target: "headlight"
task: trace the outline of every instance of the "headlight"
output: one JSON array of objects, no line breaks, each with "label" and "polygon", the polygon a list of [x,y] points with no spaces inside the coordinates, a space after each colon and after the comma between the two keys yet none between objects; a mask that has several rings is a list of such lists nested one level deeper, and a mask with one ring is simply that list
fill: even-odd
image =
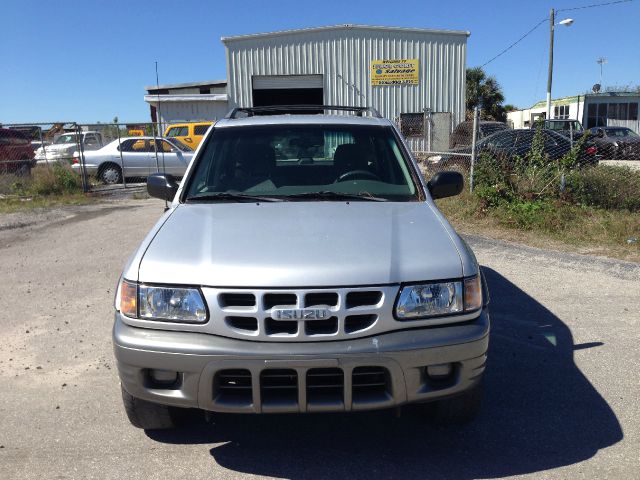
[{"label": "headlight", "polygon": [[400,320],[420,319],[429,317],[447,315],[476,310],[482,306],[482,297],[480,279],[479,275],[460,281],[440,282],[406,286],[402,288],[396,308],[396,317]]},{"label": "headlight", "polygon": [[200,291],[195,288],[173,287],[165,287],[141,285],[123,281],[120,290],[120,310],[123,315],[134,318],[192,323],[205,323],[207,319],[207,311]]}]

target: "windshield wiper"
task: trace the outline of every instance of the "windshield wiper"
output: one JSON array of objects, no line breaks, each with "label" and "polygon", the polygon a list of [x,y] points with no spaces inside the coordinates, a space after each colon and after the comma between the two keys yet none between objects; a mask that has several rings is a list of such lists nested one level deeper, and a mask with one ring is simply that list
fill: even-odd
[{"label": "windshield wiper", "polygon": [[277,197],[253,195],[239,192],[235,193],[229,192],[219,192],[217,193],[213,193],[189,196],[186,200],[189,201],[234,201],[257,202],[275,202],[282,201],[282,199]]},{"label": "windshield wiper", "polygon": [[296,194],[286,195],[285,199],[309,199],[332,200],[353,200],[376,201],[387,201],[387,199],[374,196],[368,192],[364,191],[359,193],[347,193],[328,191],[318,191],[316,192],[308,192]]}]

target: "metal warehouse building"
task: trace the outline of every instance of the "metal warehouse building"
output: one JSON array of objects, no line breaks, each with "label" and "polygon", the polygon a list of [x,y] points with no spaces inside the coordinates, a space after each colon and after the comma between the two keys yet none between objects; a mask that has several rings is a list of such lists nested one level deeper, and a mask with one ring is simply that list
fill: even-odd
[{"label": "metal warehouse building", "polygon": [[[450,116],[448,129],[465,119],[465,79],[467,31],[457,31],[348,25],[332,26],[228,37],[221,38],[226,50],[227,63],[226,108],[288,104],[374,106],[385,117],[398,121],[412,116],[417,120],[426,112],[447,112]],[[150,86],[145,101],[158,103],[158,95]],[[170,118],[163,114],[163,121],[202,119],[203,118]],[[197,93],[188,100],[198,102]]]}]

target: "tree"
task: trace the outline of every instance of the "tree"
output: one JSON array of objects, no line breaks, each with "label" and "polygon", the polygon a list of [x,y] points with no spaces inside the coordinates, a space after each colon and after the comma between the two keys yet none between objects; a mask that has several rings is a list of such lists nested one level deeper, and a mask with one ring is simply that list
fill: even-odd
[{"label": "tree", "polygon": [[504,101],[504,96],[501,88],[494,76],[487,76],[481,67],[476,67],[466,69],[466,100],[467,118],[473,118],[473,111],[476,106],[481,109],[481,118],[487,120],[506,121],[506,116],[505,109],[502,104]]}]

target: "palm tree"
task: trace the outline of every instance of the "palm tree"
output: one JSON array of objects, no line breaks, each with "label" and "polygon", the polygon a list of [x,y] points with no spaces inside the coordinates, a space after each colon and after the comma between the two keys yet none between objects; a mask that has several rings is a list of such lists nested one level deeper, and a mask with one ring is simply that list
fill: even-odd
[{"label": "palm tree", "polygon": [[502,104],[504,101],[504,96],[501,88],[494,76],[487,76],[480,66],[473,68],[468,68],[466,72],[466,101],[467,117],[471,119],[473,111],[476,106],[481,109],[481,118],[489,120],[505,121],[506,117],[505,110]]}]

